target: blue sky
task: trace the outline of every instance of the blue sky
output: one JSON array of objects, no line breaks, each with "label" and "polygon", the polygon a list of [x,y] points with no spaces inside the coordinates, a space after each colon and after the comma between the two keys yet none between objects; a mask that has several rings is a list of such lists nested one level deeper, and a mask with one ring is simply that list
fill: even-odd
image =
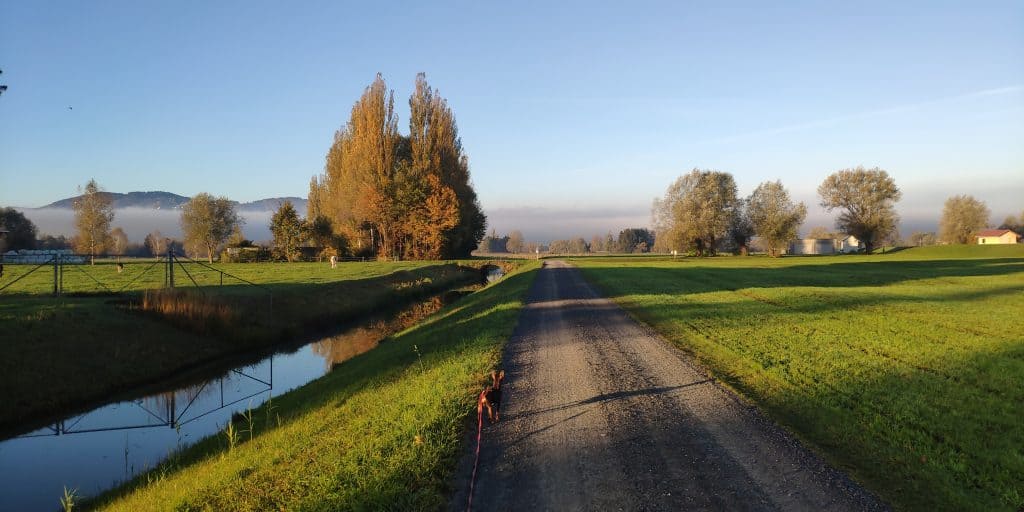
[{"label": "blue sky", "polygon": [[[764,180],[781,179],[799,199],[816,204],[815,188],[831,171],[860,164],[888,169],[905,193],[899,209],[908,225],[936,219],[946,196],[968,192],[987,202],[997,220],[1024,207],[1024,2],[787,3],[783,8],[756,3],[697,2],[457,3],[430,5],[426,2],[375,4],[252,2],[0,2],[0,81],[11,87],[0,99],[0,205],[37,206],[74,194],[76,186],[93,176],[110,191],[165,190],[186,195],[207,191],[245,201],[271,196],[306,195],[309,178],[322,170],[325,152],[351,106],[379,70],[395,90],[403,131],[407,122],[407,100],[416,73],[422,70],[454,107],[480,198],[498,231],[520,228],[531,238],[594,234],[648,221],[650,203],[676,176],[695,167],[732,171],[744,195]],[[808,223],[825,224],[824,213],[815,207]]]}]

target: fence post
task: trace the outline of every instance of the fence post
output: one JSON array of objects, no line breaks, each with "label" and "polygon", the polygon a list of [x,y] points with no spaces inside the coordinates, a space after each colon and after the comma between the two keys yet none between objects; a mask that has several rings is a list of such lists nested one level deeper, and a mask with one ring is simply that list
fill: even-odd
[{"label": "fence post", "polygon": [[174,261],[173,249],[169,247],[167,255],[167,284],[168,288],[174,288],[174,269],[173,265]]},{"label": "fence post", "polygon": [[59,296],[59,255],[54,253],[53,258],[53,275],[54,279],[53,284],[53,296]]}]

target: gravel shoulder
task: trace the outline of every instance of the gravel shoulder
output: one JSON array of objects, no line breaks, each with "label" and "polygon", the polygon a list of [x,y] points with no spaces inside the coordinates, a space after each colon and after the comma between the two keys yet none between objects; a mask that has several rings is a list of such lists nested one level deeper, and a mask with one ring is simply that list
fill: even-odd
[{"label": "gravel shoulder", "polygon": [[[586,282],[578,270],[563,262],[551,261],[538,274],[516,330],[506,347],[503,364],[507,373],[501,422],[485,426],[473,502],[474,510],[888,510],[884,504],[802,446],[793,437],[710,378],[687,354],[673,347],[649,329],[637,323],[612,301],[602,297]],[[465,510],[473,457],[470,451],[461,460],[450,510]]]}]

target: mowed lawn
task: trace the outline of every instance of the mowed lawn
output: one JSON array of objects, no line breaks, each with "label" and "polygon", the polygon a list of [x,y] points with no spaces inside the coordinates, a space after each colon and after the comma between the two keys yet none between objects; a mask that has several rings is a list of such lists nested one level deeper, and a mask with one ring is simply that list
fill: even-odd
[{"label": "mowed lawn", "polygon": [[835,464],[843,468],[900,510],[1020,510],[1024,505],[1024,246],[983,247],[961,246],[910,249],[884,255],[770,258],[760,257],[727,257],[703,259],[637,258],[577,259],[587,278],[642,321],[694,355],[716,375],[755,402]]}]

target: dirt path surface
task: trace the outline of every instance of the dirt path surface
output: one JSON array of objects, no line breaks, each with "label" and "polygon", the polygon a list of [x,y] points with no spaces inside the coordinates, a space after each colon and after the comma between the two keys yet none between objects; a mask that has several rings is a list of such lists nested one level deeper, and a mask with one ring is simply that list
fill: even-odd
[{"label": "dirt path surface", "polygon": [[[501,422],[485,428],[472,510],[730,510],[886,510],[885,506],[806,449],[757,411],[714,382],[683,353],[634,320],[610,300],[601,298],[576,269],[561,262],[549,262],[537,277],[515,333],[506,348],[504,364],[507,375]],[[465,510],[472,456],[466,456],[460,469],[460,489],[451,502],[452,510]]]}]

